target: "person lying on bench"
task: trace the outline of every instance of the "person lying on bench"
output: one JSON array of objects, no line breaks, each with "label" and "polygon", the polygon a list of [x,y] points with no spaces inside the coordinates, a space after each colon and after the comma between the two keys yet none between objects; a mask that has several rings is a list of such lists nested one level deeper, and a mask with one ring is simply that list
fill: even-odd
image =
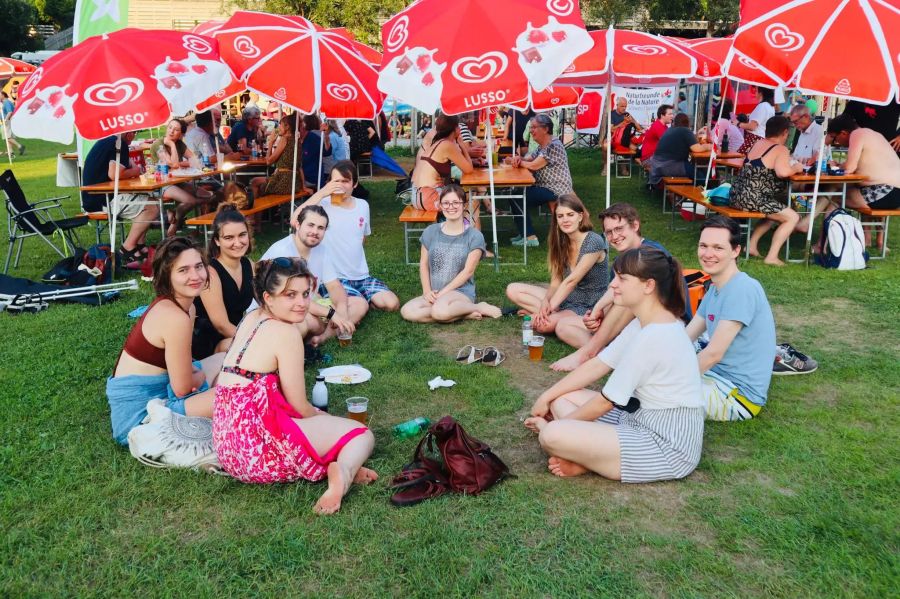
[{"label": "person lying on bench", "polygon": [[698,354],[703,390],[703,403],[707,419],[724,421],[747,420],[758,415],[766,402],[775,356],[775,326],[771,308],[760,283],[738,269],[737,260],[741,253],[741,233],[739,225],[732,219],[717,215],[706,220],[702,225],[697,254],[702,269],[711,276],[712,285],[701,302],[696,314],[687,327],[687,335],[695,342],[705,331],[709,336],[709,342]]},{"label": "person lying on bench", "polygon": [[[568,477],[593,472],[609,479],[635,483],[684,478],[695,469],[701,457],[704,423],[698,362],[681,319],[686,300],[680,263],[660,250],[641,247],[621,253],[614,262],[615,279],[610,283],[615,303],[636,316],[615,340],[595,358],[580,366],[539,396],[525,422],[526,427],[538,433],[541,446],[549,454],[548,467],[555,476]],[[601,391],[586,388],[608,374]]]}]

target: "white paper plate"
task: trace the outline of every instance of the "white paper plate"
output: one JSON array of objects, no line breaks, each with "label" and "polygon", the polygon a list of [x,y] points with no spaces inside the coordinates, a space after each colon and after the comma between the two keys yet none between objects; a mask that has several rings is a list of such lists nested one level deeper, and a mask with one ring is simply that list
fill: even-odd
[{"label": "white paper plate", "polygon": [[372,375],[370,371],[358,364],[348,365],[335,366],[319,370],[319,374],[325,377],[325,382],[331,384],[357,384],[365,382],[371,379]]}]

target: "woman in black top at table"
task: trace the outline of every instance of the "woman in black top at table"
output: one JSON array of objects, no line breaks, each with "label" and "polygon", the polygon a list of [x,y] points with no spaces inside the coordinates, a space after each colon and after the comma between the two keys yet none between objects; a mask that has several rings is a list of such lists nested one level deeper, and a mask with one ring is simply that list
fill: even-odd
[{"label": "woman in black top at table", "polygon": [[252,249],[252,240],[246,219],[233,204],[222,204],[213,222],[213,234],[208,247],[210,262],[208,286],[195,301],[196,313],[192,346],[192,354],[195,359],[201,359],[218,352],[226,351],[230,345],[238,325],[253,299],[252,285],[253,263],[246,257]]}]

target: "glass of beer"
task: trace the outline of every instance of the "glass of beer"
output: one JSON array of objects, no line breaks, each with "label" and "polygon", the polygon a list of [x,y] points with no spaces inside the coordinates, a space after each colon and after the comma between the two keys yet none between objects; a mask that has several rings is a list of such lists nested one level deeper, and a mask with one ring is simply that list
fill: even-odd
[{"label": "glass of beer", "polygon": [[529,343],[529,357],[531,361],[537,362],[542,360],[544,342],[545,338],[542,336],[532,336],[532,337]]},{"label": "glass of beer", "polygon": [[340,192],[338,193],[332,193],[330,197],[331,197],[331,204],[334,206],[341,206],[346,198],[346,194]]},{"label": "glass of beer", "polygon": [[368,421],[368,398],[358,396],[349,398],[346,400],[347,408],[347,417],[351,419],[366,425]]},{"label": "glass of beer", "polygon": [[348,332],[339,332],[337,336],[339,344],[341,348],[346,348],[351,344],[352,340],[352,334]]}]

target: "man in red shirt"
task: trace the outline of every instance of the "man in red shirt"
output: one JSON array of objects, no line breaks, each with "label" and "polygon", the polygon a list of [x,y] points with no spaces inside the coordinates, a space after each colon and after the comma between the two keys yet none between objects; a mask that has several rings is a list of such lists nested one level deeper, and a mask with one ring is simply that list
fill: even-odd
[{"label": "man in red shirt", "polygon": [[641,151],[641,161],[645,162],[651,158],[655,151],[659,140],[671,124],[674,117],[674,110],[672,105],[662,104],[657,111],[657,118],[648,129],[645,135]]}]

